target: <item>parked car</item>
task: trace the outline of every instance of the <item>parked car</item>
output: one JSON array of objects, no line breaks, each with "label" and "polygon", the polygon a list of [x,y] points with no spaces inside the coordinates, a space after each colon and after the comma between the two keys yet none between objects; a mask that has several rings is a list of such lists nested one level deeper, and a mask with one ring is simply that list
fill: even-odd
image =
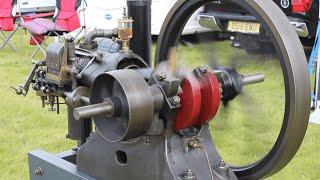
[{"label": "parked car", "polygon": [[[248,51],[249,52],[260,52],[261,49],[268,50],[268,39],[262,33],[246,33],[240,26],[244,24],[255,22],[255,18],[249,14],[242,8],[228,1],[216,0],[199,9],[191,16],[189,21],[184,28],[183,35],[187,35],[211,31],[215,32],[218,37],[223,38],[228,38],[232,37],[235,45]],[[313,45],[315,38],[318,19],[319,7],[319,1],[315,0],[273,0],[283,11],[288,17],[299,36],[306,49],[310,49]],[[95,28],[102,29],[111,29],[117,27],[117,20],[121,18],[123,10],[126,6],[126,0],[118,0],[116,4],[115,2],[110,0],[87,0],[87,7],[84,14],[80,16],[81,22],[91,29]],[[152,0],[152,35],[159,35],[163,23],[168,13],[177,0]],[[21,0],[20,1],[22,12],[53,11],[55,6],[55,0]]]},{"label": "parked car", "polygon": [[[223,38],[228,38],[232,37],[235,45],[246,50],[251,53],[260,53],[262,48],[265,52],[273,51],[268,44],[269,39],[262,34],[258,33],[255,34],[243,32],[243,30],[239,29],[239,25],[256,21],[254,17],[250,15],[242,8],[227,1],[216,0],[199,9],[191,16],[182,33],[184,35],[189,35],[211,31],[216,32],[217,36]],[[315,38],[318,19],[319,7],[319,2],[315,0],[273,0],[283,11],[288,17],[300,38],[307,51],[310,50],[313,45]],[[88,7],[86,13],[86,17],[92,21],[86,21],[88,27],[97,28],[109,29],[117,26],[117,20],[121,18],[123,9],[126,4],[126,0],[119,0],[116,4],[109,0],[90,0],[88,3]],[[174,4],[178,0],[152,0],[152,35],[158,35],[166,16]],[[229,22],[232,22],[235,29],[229,30]]]},{"label": "parked car", "polygon": [[[266,52],[273,51],[268,44],[270,41],[266,34],[259,30],[260,27],[255,17],[251,15],[241,7],[229,1],[223,1],[217,0],[212,3],[208,3],[205,7],[204,11],[199,14],[199,21],[202,26],[209,28],[218,33],[219,37],[226,38],[232,38],[234,46],[244,49],[252,53],[261,52],[262,48]],[[305,49],[310,49],[312,47],[315,40],[319,9],[319,1],[313,0],[273,0],[283,11],[288,17],[300,38],[302,43],[305,47]],[[244,28],[246,27],[250,27],[249,29]]]}]

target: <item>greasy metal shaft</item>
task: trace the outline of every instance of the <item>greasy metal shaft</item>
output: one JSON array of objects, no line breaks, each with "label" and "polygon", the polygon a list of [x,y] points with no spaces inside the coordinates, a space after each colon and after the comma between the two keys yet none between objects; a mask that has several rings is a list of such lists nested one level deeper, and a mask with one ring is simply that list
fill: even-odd
[{"label": "greasy metal shaft", "polygon": [[114,111],[114,106],[111,100],[105,100],[104,102],[97,104],[87,106],[76,108],[74,109],[73,114],[75,119],[78,120],[91,118],[99,115],[112,116],[112,115]]},{"label": "greasy metal shaft", "polygon": [[264,81],[265,79],[265,78],[264,74],[260,73],[256,73],[254,74],[250,74],[242,76],[242,82],[244,86],[247,85],[259,83]]},{"label": "greasy metal shaft", "polygon": [[86,105],[90,104],[90,100],[89,97],[83,96],[81,96],[80,99],[80,101],[86,104]]}]

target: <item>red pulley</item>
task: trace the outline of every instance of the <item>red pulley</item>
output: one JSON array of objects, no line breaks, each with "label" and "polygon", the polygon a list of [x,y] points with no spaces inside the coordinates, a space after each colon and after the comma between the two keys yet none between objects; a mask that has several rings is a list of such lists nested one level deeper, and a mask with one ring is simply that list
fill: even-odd
[{"label": "red pulley", "polygon": [[194,125],[197,121],[200,113],[201,107],[201,87],[199,82],[195,77],[190,75],[182,80],[181,85],[182,91],[179,95],[179,96],[181,100],[181,107],[178,112],[175,119],[175,129],[176,131],[184,129]]},{"label": "red pulley", "polygon": [[196,125],[201,125],[205,123],[207,123],[212,120],[212,118],[216,115],[219,108],[221,96],[220,91],[220,87],[219,82],[216,76],[213,72],[208,72],[202,75],[201,84],[201,98],[202,96],[201,105],[201,111],[197,121]]},{"label": "red pulley", "polygon": [[181,83],[181,87],[182,91],[179,95],[181,99],[181,106],[176,116],[175,121],[175,130],[178,131],[193,126],[197,125],[201,125],[210,121],[216,114],[218,110],[220,102],[220,88],[218,80],[216,76],[213,72],[202,73],[200,78],[196,78],[194,74],[183,79]]}]

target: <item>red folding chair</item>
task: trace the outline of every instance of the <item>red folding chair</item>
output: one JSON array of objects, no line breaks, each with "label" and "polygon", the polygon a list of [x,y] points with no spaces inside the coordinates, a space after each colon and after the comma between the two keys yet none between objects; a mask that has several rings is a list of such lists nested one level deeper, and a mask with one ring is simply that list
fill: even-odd
[{"label": "red folding chair", "polygon": [[56,15],[53,20],[53,21],[48,19],[42,18],[36,18],[29,21],[23,21],[22,26],[30,32],[31,36],[30,44],[38,47],[32,55],[32,58],[34,58],[36,54],[41,50],[45,56],[46,54],[44,48],[47,47],[46,41],[47,41],[49,37],[53,36],[57,36],[62,39],[61,35],[71,32],[81,27],[79,15],[79,11],[78,11],[82,4],[83,0],[57,0],[56,3],[57,6]]},{"label": "red folding chair", "polygon": [[[16,1],[14,0],[0,0],[0,38],[2,41],[1,46],[0,44],[0,49],[2,49],[7,45],[13,49],[17,52],[19,51],[17,49],[11,41],[12,36],[16,33],[19,27],[20,26],[16,26],[15,28],[15,12],[13,15],[13,8],[16,4]],[[4,32],[12,32],[8,34],[8,35]]]}]

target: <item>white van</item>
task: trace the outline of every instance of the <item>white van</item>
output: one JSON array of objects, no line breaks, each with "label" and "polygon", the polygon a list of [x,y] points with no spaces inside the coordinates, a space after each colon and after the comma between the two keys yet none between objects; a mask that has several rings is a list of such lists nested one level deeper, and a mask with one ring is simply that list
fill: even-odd
[{"label": "white van", "polygon": [[[115,1],[107,0],[87,0],[88,6],[86,9],[85,18],[86,25],[91,28],[105,29],[109,29],[117,27],[117,20],[122,18],[123,10],[126,6],[126,0],[119,0]],[[160,33],[161,27],[167,15],[171,8],[177,0],[152,0],[152,29],[151,31],[152,35],[157,35]],[[199,9],[190,19],[184,30],[183,34],[192,34],[199,31],[204,31],[208,30],[199,25],[197,17],[198,12],[203,9]],[[83,17],[80,18],[83,19]]]},{"label": "white van", "polygon": [[[95,28],[100,29],[109,29],[116,28],[118,19],[122,18],[123,10],[126,6],[126,0],[86,0],[87,6],[84,14],[80,13],[81,23],[86,25],[90,30]],[[152,0],[152,35],[159,35],[161,28],[166,16],[174,4],[178,0]],[[56,4],[56,0],[18,0],[20,4],[21,12],[24,13],[33,12],[37,12],[54,11]],[[197,14],[203,9],[199,9],[190,19],[184,30],[183,34],[192,34],[199,31],[203,31],[207,30],[199,25]]]}]

